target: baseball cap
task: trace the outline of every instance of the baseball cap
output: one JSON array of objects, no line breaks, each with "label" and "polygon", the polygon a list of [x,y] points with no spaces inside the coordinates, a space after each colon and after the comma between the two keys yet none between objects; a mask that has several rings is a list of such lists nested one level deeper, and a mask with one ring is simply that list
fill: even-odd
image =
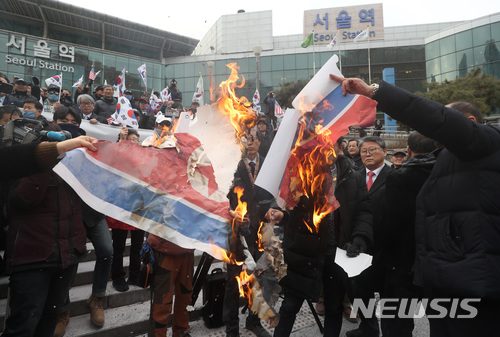
[{"label": "baseball cap", "polygon": [[22,82],[26,85],[29,83],[27,82],[23,79],[21,78],[17,78],[19,79],[16,79],[14,83],[17,83]]}]

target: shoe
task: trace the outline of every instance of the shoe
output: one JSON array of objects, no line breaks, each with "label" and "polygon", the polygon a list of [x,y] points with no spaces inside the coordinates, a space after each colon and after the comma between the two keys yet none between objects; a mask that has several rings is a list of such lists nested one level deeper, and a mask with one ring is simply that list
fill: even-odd
[{"label": "shoe", "polygon": [[129,285],[126,283],[124,278],[118,278],[120,279],[113,280],[112,284],[115,289],[120,292],[124,292],[129,290]]},{"label": "shoe", "polygon": [[103,327],[105,319],[104,315],[103,304],[103,297],[99,297],[91,296],[87,301],[87,305],[89,306],[90,310],[90,318],[93,324],[94,324],[99,327]]},{"label": "shoe", "polygon": [[354,318],[350,318],[352,309],[349,307],[344,307],[343,315],[345,319],[349,321],[350,322],[354,323],[358,323],[359,321],[359,316],[358,316]]},{"label": "shoe", "polygon": [[70,314],[69,310],[65,312],[60,314],[59,315],[57,322],[56,328],[55,328],[53,337],[60,337],[64,336],[66,327],[67,327],[68,321],[69,323]]},{"label": "shoe", "polygon": [[346,332],[346,337],[378,337],[379,335],[378,333],[372,334],[368,334],[364,332],[359,328]]},{"label": "shoe", "polygon": [[127,281],[127,284],[137,286],[142,288],[141,284],[140,286],[139,275],[129,275],[129,277]]},{"label": "shoe", "polygon": [[189,337],[191,336],[189,332],[189,330],[185,330],[187,331],[177,331],[173,332],[173,337]]},{"label": "shoe", "polygon": [[317,314],[321,316],[324,316],[325,314],[325,309],[324,302],[322,301],[320,301],[316,303],[315,308]]},{"label": "shoe", "polygon": [[260,321],[260,319],[257,321],[252,320],[252,322],[248,322],[250,321],[247,319],[245,327],[246,329],[251,331],[258,337],[271,337],[271,336],[264,328],[261,324]]}]

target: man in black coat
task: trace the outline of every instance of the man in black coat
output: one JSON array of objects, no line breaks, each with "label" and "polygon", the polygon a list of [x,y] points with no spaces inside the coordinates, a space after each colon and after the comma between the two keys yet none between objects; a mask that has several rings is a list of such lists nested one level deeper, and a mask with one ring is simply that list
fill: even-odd
[{"label": "man in black coat", "polygon": [[[256,262],[262,253],[258,250],[258,231],[260,226],[258,217],[256,189],[254,184],[261,167],[265,158],[258,154],[260,144],[259,140],[254,130],[246,136],[246,150],[243,158],[239,162],[234,177],[232,186],[227,196],[232,210],[235,210],[238,203],[238,198],[234,188],[238,187],[243,188],[243,194],[241,197],[241,202],[246,202],[248,212],[246,216],[250,219],[247,228],[240,228],[248,246],[248,250]],[[227,264],[227,279],[225,290],[223,309],[223,320],[226,327],[226,336],[230,337],[239,336],[239,319],[238,315],[239,301],[239,291],[237,281],[235,277],[240,275],[242,267],[235,264]],[[270,337],[270,335],[262,326],[259,318],[257,314],[249,313],[246,322],[246,328],[254,333],[258,337]],[[231,242],[229,246],[237,249],[231,249],[232,252],[237,254],[236,258],[240,261],[244,259],[242,255],[241,246],[240,242]]]},{"label": "man in black coat", "polygon": [[112,85],[104,85],[104,96],[100,99],[95,102],[94,113],[107,119],[112,115],[113,115],[116,110],[117,103],[118,103],[117,99],[113,97],[114,92]]},{"label": "man in black coat", "polygon": [[[447,298],[445,318],[429,317],[431,336],[498,336],[500,332],[500,248],[500,232],[497,227],[500,222],[500,208],[497,203],[500,198],[500,129],[482,124],[482,114],[478,108],[468,102],[456,102],[446,106],[411,93],[382,81],[380,85],[370,86],[356,78],[344,79],[330,74],[333,80],[341,82],[344,93],[360,94],[376,100],[380,109],[396,119],[444,145],[444,149],[440,151],[433,169],[417,198],[415,283],[423,287],[427,297]],[[457,315],[470,314],[468,319],[459,318],[450,312],[450,298],[464,299],[471,298],[481,299],[479,303],[468,303],[469,308],[478,310],[466,310],[461,306]]]},{"label": "man in black coat", "polygon": [[[363,138],[360,142],[360,153],[365,168],[357,172],[358,178],[358,183],[366,188],[368,195],[369,208],[373,218],[373,246],[367,251],[374,256],[372,265],[353,280],[353,293],[355,298],[360,298],[367,306],[370,299],[374,299],[374,291],[382,291],[383,283],[383,265],[381,253],[381,225],[385,204],[385,185],[386,179],[392,170],[384,161],[387,151],[385,141],[376,136],[369,136]],[[351,331],[347,332],[346,337],[379,337],[379,327],[377,318],[373,313],[370,317],[366,317],[360,311],[361,322],[359,328]],[[353,244],[358,244],[361,250],[366,250],[364,241],[357,242],[353,240]]]},{"label": "man in black coat", "polygon": [[[385,264],[384,297],[388,298],[413,299],[417,300],[423,296],[421,288],[413,285],[413,275],[415,255],[415,223],[417,195],[429,176],[436,160],[435,153],[429,153],[435,150],[434,141],[416,132],[412,132],[408,138],[407,152],[409,157],[399,169],[393,171],[386,179],[386,193],[385,198],[386,204],[382,226],[383,235],[382,248],[383,259]],[[411,337],[414,325],[414,317],[406,318],[400,317],[396,314],[394,318],[384,320],[382,327],[384,337]],[[413,313],[413,311],[405,306],[405,312]],[[394,312],[387,312],[391,314],[399,312],[399,305]]]},{"label": "man in black coat", "polygon": [[342,318],[344,310],[343,301],[346,293],[350,293],[347,274],[334,262],[336,247],[354,250],[348,254],[355,256],[364,251],[359,250],[353,243],[361,240],[366,242],[362,245],[369,246],[373,243],[372,217],[369,208],[365,184],[360,184],[356,173],[357,169],[353,161],[343,154],[339,147],[342,142],[342,137],[333,145],[337,156],[332,172],[335,190],[334,194],[340,205],[333,213],[333,220],[332,225],[328,227],[328,239],[324,262],[323,275],[323,282],[325,311],[324,336],[339,336],[342,324]]}]

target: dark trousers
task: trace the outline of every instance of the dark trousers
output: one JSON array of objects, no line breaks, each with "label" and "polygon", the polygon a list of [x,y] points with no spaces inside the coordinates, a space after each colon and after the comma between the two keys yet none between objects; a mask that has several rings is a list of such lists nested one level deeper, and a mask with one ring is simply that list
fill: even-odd
[{"label": "dark trousers", "polygon": [[[385,269],[383,261],[380,255],[374,257],[372,265],[364,271],[358,276],[352,279],[351,284],[353,296],[362,300],[365,306],[368,307],[370,300],[374,298],[374,293],[378,291],[383,298],[384,275]],[[375,314],[375,306],[372,313],[370,313],[370,317],[365,317],[364,313],[360,310],[358,313],[361,319],[359,329],[363,332],[363,336],[370,337],[378,337],[380,330],[378,320]]]},{"label": "dark trousers", "polygon": [[7,319],[5,329],[2,336],[30,337],[34,336],[39,337],[52,337],[53,335],[59,314],[69,309],[66,303],[67,296],[73,279],[77,272],[78,264],[75,264],[63,269],[55,267],[51,268],[41,268],[20,272],[13,272],[10,277],[9,284],[9,297],[10,315]]},{"label": "dark trousers", "polygon": [[[413,316],[414,312],[414,308],[409,308],[412,299],[421,299],[423,294],[421,288],[414,285],[413,282],[413,273],[405,274],[403,275],[394,271],[386,271],[384,291],[384,297],[392,299],[396,298],[401,299],[407,299],[407,303],[406,308],[401,307],[401,303],[399,304],[394,312],[389,312],[386,314],[394,314],[395,318],[383,318],[382,328],[384,337],[413,337],[414,320]],[[398,317],[400,312],[412,317],[404,318]]]},{"label": "dark trousers", "polygon": [[274,337],[288,337],[291,333],[297,314],[300,310],[305,299],[286,289],[284,291],[284,299],[281,306],[279,314],[280,316],[278,325],[274,331]]},{"label": "dark trousers", "polygon": [[[113,281],[125,277],[125,273],[123,269],[123,259],[128,231],[129,230],[116,229],[112,229],[113,252],[113,260],[111,270],[111,277]],[[140,251],[144,241],[144,231],[140,230],[131,230],[131,239],[129,271],[129,277],[138,277],[141,265],[140,255]]]},{"label": "dark trousers", "polygon": [[103,218],[102,220],[92,226],[85,226],[87,234],[87,236],[93,244],[96,256],[96,260],[95,264],[93,277],[92,296],[101,297],[105,297],[107,284],[109,280],[113,256],[113,246],[111,237],[109,232],[109,228],[105,219]]},{"label": "dark trousers", "polygon": [[323,273],[323,281],[325,313],[324,330],[324,336],[339,337],[342,325],[344,307],[343,304],[344,297],[347,290],[347,284],[348,280],[347,275],[340,266],[335,263],[333,255],[326,255],[325,257]]},{"label": "dark trousers", "polygon": [[[430,329],[430,337],[455,337],[484,336],[492,337],[496,336],[500,336],[500,300],[495,300],[482,299],[479,303],[473,301],[468,304],[477,309],[477,313],[476,317],[470,318],[451,318],[449,314],[442,318],[430,318],[439,313],[427,307],[426,313],[429,317]],[[429,301],[433,298],[456,298],[456,296],[431,294],[433,295],[429,297]],[[439,302],[439,305],[445,307],[448,313],[451,311],[451,303],[447,303]],[[460,310],[460,304],[456,314],[459,315],[469,315],[469,311]]]}]

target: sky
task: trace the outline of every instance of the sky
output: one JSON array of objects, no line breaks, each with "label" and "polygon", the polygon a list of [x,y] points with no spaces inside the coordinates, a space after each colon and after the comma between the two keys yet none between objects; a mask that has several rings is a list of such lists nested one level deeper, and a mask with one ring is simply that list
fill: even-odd
[{"label": "sky", "polygon": [[422,0],[418,1],[384,0],[378,1],[360,0],[330,1],[322,0],[299,1],[285,0],[219,1],[215,0],[179,1],[172,2],[161,0],[145,0],[133,2],[123,2],[96,0],[75,1],[71,0],[58,0],[60,1],[138,23],[201,40],[215,22],[223,15],[234,14],[241,9],[250,12],[273,10],[273,36],[302,34],[303,28],[303,14],[305,10],[341,7],[378,3],[383,3],[384,23],[385,27],[469,20],[490,14],[500,13],[500,0],[484,0],[464,1],[465,5],[460,5],[460,1],[452,0]]}]

